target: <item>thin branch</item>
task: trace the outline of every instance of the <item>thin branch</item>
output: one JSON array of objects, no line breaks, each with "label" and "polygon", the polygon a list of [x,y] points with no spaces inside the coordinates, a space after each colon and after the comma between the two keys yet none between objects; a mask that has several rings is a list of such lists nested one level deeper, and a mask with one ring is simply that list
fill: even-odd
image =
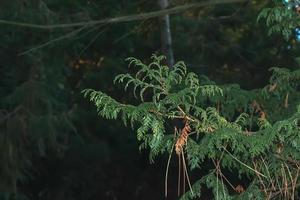
[{"label": "thin branch", "polygon": [[235,189],[235,187],[233,185],[222,172],[220,167],[219,160],[217,164],[216,161],[213,159],[210,160],[212,160],[216,170],[217,176],[220,175],[222,179],[223,177],[224,179],[229,185],[234,191]]},{"label": "thin branch", "polygon": [[71,37],[75,35],[86,28],[86,26],[84,26],[82,27],[77,29],[71,32],[59,37],[53,39],[46,42],[35,47],[29,49],[19,54],[20,56],[23,55],[27,54],[38,49],[42,48],[51,44],[55,42],[57,42],[67,38]]},{"label": "thin branch", "polygon": [[266,186],[265,186],[264,182],[261,177],[259,173],[256,172],[258,172],[256,163],[255,163],[253,159],[252,161],[255,171],[255,173],[257,176],[261,185],[266,196],[266,197],[269,196],[267,190]]},{"label": "thin branch", "polygon": [[84,52],[86,50],[94,43],[101,34],[107,30],[105,27],[104,29],[96,34],[84,48],[80,51],[79,56],[80,57]]},{"label": "thin branch", "polygon": [[[182,172],[186,174],[186,178],[191,192],[192,196],[194,196],[194,193],[190,182],[189,177],[187,170],[186,164],[185,161],[184,152],[181,153],[182,155],[183,164],[184,168],[184,172]],[[184,181],[185,183],[185,180]]]},{"label": "thin branch", "polygon": [[[172,146],[168,159],[167,164],[165,175],[165,197],[167,197],[168,193],[168,175],[170,163],[172,154],[174,149],[175,144],[175,142]],[[174,134],[174,139],[176,136],[176,131],[177,131],[175,127]]]},{"label": "thin branch", "polygon": [[235,160],[247,168],[260,175],[265,178],[266,178],[268,177],[258,171],[249,166],[235,157],[224,147],[223,148],[228,154],[229,155]]},{"label": "thin branch", "polygon": [[268,167],[265,161],[261,155],[261,158],[259,159],[261,159],[264,166],[266,170],[266,172],[272,187],[275,192],[276,188],[274,184],[274,182],[276,181],[272,180],[271,175],[269,171]]},{"label": "thin branch", "polygon": [[8,25],[25,27],[29,28],[42,29],[49,30],[47,29],[63,28],[78,27],[85,26],[89,26],[101,24],[109,24],[125,22],[126,22],[149,19],[158,17],[163,16],[169,14],[175,14],[183,12],[190,9],[202,7],[215,5],[222,4],[238,3],[242,2],[246,2],[246,0],[210,0],[212,1],[198,3],[194,3],[178,6],[175,7],[162,10],[145,13],[130,15],[118,17],[102,19],[100,20],[93,20],[80,22],[61,24],[45,25],[28,23],[12,21],[0,19],[0,24],[4,24]]},{"label": "thin branch", "polygon": [[22,109],[26,110],[21,106],[17,106],[13,111],[8,113],[2,118],[0,118],[0,125],[2,123],[9,118],[17,113]]}]

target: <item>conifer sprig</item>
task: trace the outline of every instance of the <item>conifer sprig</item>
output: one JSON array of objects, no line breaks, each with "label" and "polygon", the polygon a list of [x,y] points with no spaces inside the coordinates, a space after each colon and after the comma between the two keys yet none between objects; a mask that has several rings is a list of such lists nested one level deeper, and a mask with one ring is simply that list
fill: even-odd
[{"label": "conifer sprig", "polygon": [[[300,99],[297,90],[299,82],[299,71],[290,71],[286,69],[273,68],[273,74],[270,80],[270,84],[261,90],[245,91],[235,85],[219,86],[212,84],[204,84],[208,80],[200,78],[194,73],[188,72],[184,63],[180,62],[169,68],[163,64],[164,57],[153,55],[151,63],[147,65],[135,58],[129,58],[130,65],[136,69],[136,74],[120,74],[115,78],[115,82],[124,84],[125,90],[131,87],[135,95],[142,102],[138,105],[123,104],[104,93],[90,89],[83,91],[84,95],[94,103],[100,116],[110,119],[121,118],[125,124],[130,123],[137,133],[137,138],[141,143],[141,149],[150,148],[150,159],[153,163],[156,156],[165,152],[170,152],[180,137],[174,137],[173,133],[169,131],[170,122],[175,119],[189,125],[188,133],[197,133],[184,136],[181,152],[186,155],[187,165],[190,169],[201,168],[206,160],[211,160],[215,163],[206,175],[194,183],[191,187],[194,192],[187,192],[181,199],[191,199],[201,195],[200,188],[204,186],[212,189],[215,198],[224,199],[251,199],[255,196],[274,199],[284,194],[291,198],[295,194],[300,166],[299,156],[300,144],[300,100],[298,105],[292,105],[285,107],[282,103],[282,99],[277,98],[289,91],[289,98]],[[223,170],[231,171],[231,176],[247,177],[248,183],[232,183],[231,178],[224,175]],[[274,105],[280,108],[273,112]],[[281,117],[285,113],[285,118]]]}]

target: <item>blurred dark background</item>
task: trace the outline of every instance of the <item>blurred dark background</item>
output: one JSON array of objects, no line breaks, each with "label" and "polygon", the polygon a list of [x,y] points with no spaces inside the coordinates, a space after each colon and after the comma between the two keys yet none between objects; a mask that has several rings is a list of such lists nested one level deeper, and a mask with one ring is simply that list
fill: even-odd
[{"label": "blurred dark background", "polygon": [[[158,1],[133,0],[129,1],[119,0],[4,0],[0,2],[0,163],[0,199],[64,200],[127,199],[164,199],[164,176],[168,154],[160,157],[154,164],[150,164],[147,151],[140,151],[134,130],[125,126],[119,121],[105,120],[98,117],[94,106],[82,97],[81,91],[87,87],[103,91],[120,101],[130,103],[135,102],[131,93],[123,91],[121,87],[113,84],[114,75],[129,72],[125,59],[132,56],[147,62],[152,54],[166,53],[162,47],[165,38],[161,37],[164,26],[159,25],[164,20],[160,17],[124,22],[93,24],[86,24],[78,26],[68,26],[68,24],[151,12],[162,9]],[[220,84],[237,83],[243,88],[250,89],[261,87],[267,83],[270,75],[268,69],[277,66],[291,68],[298,65],[296,58],[299,52],[298,43],[293,40],[286,41],[279,35],[268,36],[265,24],[257,21],[257,16],[261,9],[269,5],[270,1],[262,0],[196,7],[169,16],[172,39],[172,49],[175,61],[184,60],[190,70],[200,75],[205,75]],[[174,155],[171,165],[169,180],[169,199],[176,199],[177,169],[177,161]],[[201,2],[188,0],[169,0],[169,8],[187,4]],[[43,26],[35,26],[35,24],[46,25],[63,24],[59,27]],[[201,171],[192,173],[196,178],[201,176]]]}]

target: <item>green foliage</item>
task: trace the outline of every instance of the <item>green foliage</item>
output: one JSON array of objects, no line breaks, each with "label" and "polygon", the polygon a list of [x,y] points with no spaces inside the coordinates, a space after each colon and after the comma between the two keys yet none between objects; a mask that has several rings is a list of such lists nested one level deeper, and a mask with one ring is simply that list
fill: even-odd
[{"label": "green foliage", "polygon": [[283,1],[276,1],[278,0],[274,1],[275,5],[274,7],[270,8],[264,8],[260,13],[257,20],[265,19],[266,20],[266,24],[269,28],[269,34],[278,33],[282,34],[285,39],[288,40],[293,34],[293,29],[300,26],[299,17],[299,13],[298,13],[293,9],[289,9],[281,2]]},{"label": "green foliage", "polygon": [[[154,108],[152,98],[156,103],[166,96],[157,93],[157,98],[153,98],[151,88],[147,88],[140,95],[143,85],[136,87],[136,97],[144,99],[142,105],[134,106],[127,105],[126,112],[116,111],[108,112],[119,106],[117,100],[113,106],[111,99],[103,94],[104,99],[97,111],[106,113],[105,118],[121,120],[111,121],[96,121],[95,114],[77,93],[84,88],[99,88],[122,102],[131,102],[131,95],[123,96],[111,84],[111,79],[115,74],[124,72],[123,59],[129,55],[135,55],[145,61],[150,53],[156,51],[160,45],[158,19],[153,19],[120,23],[61,28],[48,30],[1,24],[0,103],[0,153],[0,194],[0,199],[95,199],[122,198],[124,190],[128,199],[162,199],[153,197],[161,194],[148,192],[156,188],[144,185],[145,179],[131,179],[131,173],[136,174],[142,162],[131,162],[135,157],[134,134],[123,134],[131,129],[121,128],[122,122],[134,126],[142,149],[151,147],[150,157],[152,161],[162,152],[170,152],[176,140],[173,134],[172,117],[158,117],[155,113],[146,111]],[[262,34],[264,29],[256,21],[257,12],[264,6],[265,1],[251,1],[251,2],[204,7],[185,11],[171,16],[171,29],[176,57],[187,61],[189,69],[198,74],[206,74],[219,83],[240,83],[242,88],[254,88],[265,83],[268,67],[283,63],[290,67],[290,56],[285,54],[285,44],[281,41]],[[247,130],[251,132],[259,128],[255,125],[261,115],[251,106],[254,99],[259,103],[266,113],[267,121],[262,121],[265,126],[292,116],[299,98],[291,87],[288,97],[288,108],[284,104],[287,94],[278,83],[275,90],[269,91],[275,84],[267,86],[263,95],[256,91],[242,90],[238,84],[220,86],[214,91],[215,84],[205,77],[199,77],[201,90],[196,99],[184,89],[184,80],[177,84],[183,74],[178,71],[167,100],[179,102],[185,98],[197,102],[195,106],[191,106],[189,110],[201,123],[191,123],[194,132],[197,128],[201,133],[190,135],[185,151],[191,168],[205,168],[207,157],[215,147],[207,148],[204,141],[209,141],[213,146],[216,138],[202,138],[204,146],[199,147],[200,140],[204,133],[223,123],[224,119],[234,123],[226,124],[227,128]],[[0,2],[0,19],[15,22],[45,25],[74,23],[84,21],[91,21],[157,10],[157,1],[130,1],[42,0],[13,0]],[[194,0],[170,0],[170,7],[195,2]],[[205,190],[205,176],[202,182],[196,181],[194,193],[198,194],[200,186]],[[258,146],[265,145],[258,138],[251,137]],[[144,173],[153,180],[161,174]],[[282,132],[289,127],[290,120],[282,124]],[[236,161],[227,157],[227,168]],[[121,171],[123,176],[114,176],[116,171]],[[70,134],[76,130],[84,141],[75,134]],[[225,131],[221,133],[224,141],[227,136]],[[136,86],[130,83],[127,90]],[[244,198],[252,199],[254,195],[249,195]],[[120,166],[120,157],[125,159]],[[257,153],[257,149],[253,149],[252,155]],[[109,106],[105,106],[105,101],[110,102]],[[291,145],[297,145],[296,139]],[[253,187],[258,190],[256,182]],[[27,49],[32,51],[23,54]],[[173,106],[172,102],[165,106]],[[175,106],[170,115],[174,114]],[[234,132],[229,138],[235,137]],[[180,97],[176,96],[180,90]],[[149,85],[149,76],[146,80]]]},{"label": "green foliage", "polygon": [[[115,82],[123,83],[125,90],[129,87],[133,87],[133,93],[142,102],[138,105],[133,105],[121,103],[102,92],[89,89],[83,91],[84,95],[94,103],[100,116],[110,119],[121,118],[125,124],[131,123],[133,128],[137,128],[137,136],[142,148],[149,147],[151,160],[159,154],[170,151],[177,139],[170,131],[170,123],[175,120],[187,121],[193,130],[189,135],[185,148],[189,169],[201,168],[205,162],[210,161],[214,163],[209,173],[194,183],[193,188],[194,194],[190,191],[183,195],[181,199],[190,199],[200,195],[200,188],[204,186],[211,189],[215,199],[251,199],[259,194],[263,198],[277,198],[284,195],[289,198],[295,195],[296,183],[298,179],[298,173],[299,151],[300,146],[299,127],[300,113],[296,106],[300,101],[293,105],[282,104],[280,97],[289,91],[289,98],[300,99],[297,91],[300,75],[299,71],[290,71],[286,69],[272,68],[273,74],[270,80],[270,84],[261,90],[244,91],[235,85],[219,86],[212,84],[207,85],[205,79],[200,78],[194,73],[188,72],[184,63],[180,62],[169,68],[162,63],[164,57],[152,55],[152,63],[147,65],[134,58],[129,58],[130,66],[135,67],[136,72],[134,76],[130,74],[120,74],[115,78]],[[232,173],[230,177],[241,177],[236,184],[222,173],[228,170]],[[274,106],[281,107],[274,115],[270,122],[269,117],[273,111]],[[245,179],[250,181],[246,184],[240,182]],[[237,184],[241,186],[241,190],[236,189]],[[275,103],[268,109],[270,102]],[[286,96],[284,101],[288,101]]]},{"label": "green foliage", "polygon": [[[19,54],[29,48],[29,44],[31,41],[30,47],[37,42],[37,38],[34,34],[28,37],[29,30],[11,29],[5,25],[1,30],[1,42],[2,46],[1,51],[2,59],[1,64],[0,93],[1,94],[0,105],[0,199],[27,199],[29,196],[23,194],[19,188],[23,185],[28,185],[30,181],[34,180],[35,175],[41,172],[39,167],[43,160],[51,156],[59,158],[62,158],[67,146],[67,140],[70,133],[75,131],[75,127],[71,121],[68,103],[68,96],[65,85],[66,81],[65,75],[66,70],[59,51],[45,53],[45,51],[32,52],[28,54],[20,56]],[[8,17],[17,20],[26,18],[38,23],[55,23],[57,18],[48,8],[44,2],[26,1],[24,4],[18,1],[11,1],[1,4],[1,19]]]}]

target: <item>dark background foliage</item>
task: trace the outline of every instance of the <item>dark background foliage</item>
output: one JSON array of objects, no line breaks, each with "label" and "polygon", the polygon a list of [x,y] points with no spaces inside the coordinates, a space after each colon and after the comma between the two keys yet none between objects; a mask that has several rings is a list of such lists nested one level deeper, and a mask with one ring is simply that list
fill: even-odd
[{"label": "dark background foliage", "polygon": [[[158,17],[145,20],[80,27],[45,29],[0,23],[0,96],[0,199],[16,198],[21,199],[79,199],[163,199],[163,187],[166,157],[161,157],[153,164],[149,164],[148,153],[144,151],[139,153],[138,144],[130,127],[124,128],[121,122],[101,119],[97,115],[94,106],[82,97],[80,92],[87,87],[103,91],[123,102],[134,102],[131,92],[125,95],[120,87],[112,84],[115,74],[129,72],[125,58],[132,56],[147,61],[152,53],[160,53],[161,42]],[[296,57],[299,53],[299,45],[292,39],[286,41],[279,35],[268,36],[266,25],[257,22],[257,16],[261,9],[272,3],[267,1],[249,1],[242,3],[211,6],[192,9],[171,16],[171,26],[175,61],[184,60],[190,70],[198,74],[204,74],[218,83],[239,83],[243,89],[251,89],[264,86],[269,78],[269,68],[275,66],[283,66],[287,68],[298,65]],[[62,24],[81,21],[87,21],[147,12],[160,9],[155,1],[134,0],[130,1],[108,0],[12,0],[0,2],[0,19],[35,24]],[[176,194],[176,161],[174,161],[170,178],[171,188],[169,199],[174,199]],[[194,1],[171,0],[171,7]]]}]

